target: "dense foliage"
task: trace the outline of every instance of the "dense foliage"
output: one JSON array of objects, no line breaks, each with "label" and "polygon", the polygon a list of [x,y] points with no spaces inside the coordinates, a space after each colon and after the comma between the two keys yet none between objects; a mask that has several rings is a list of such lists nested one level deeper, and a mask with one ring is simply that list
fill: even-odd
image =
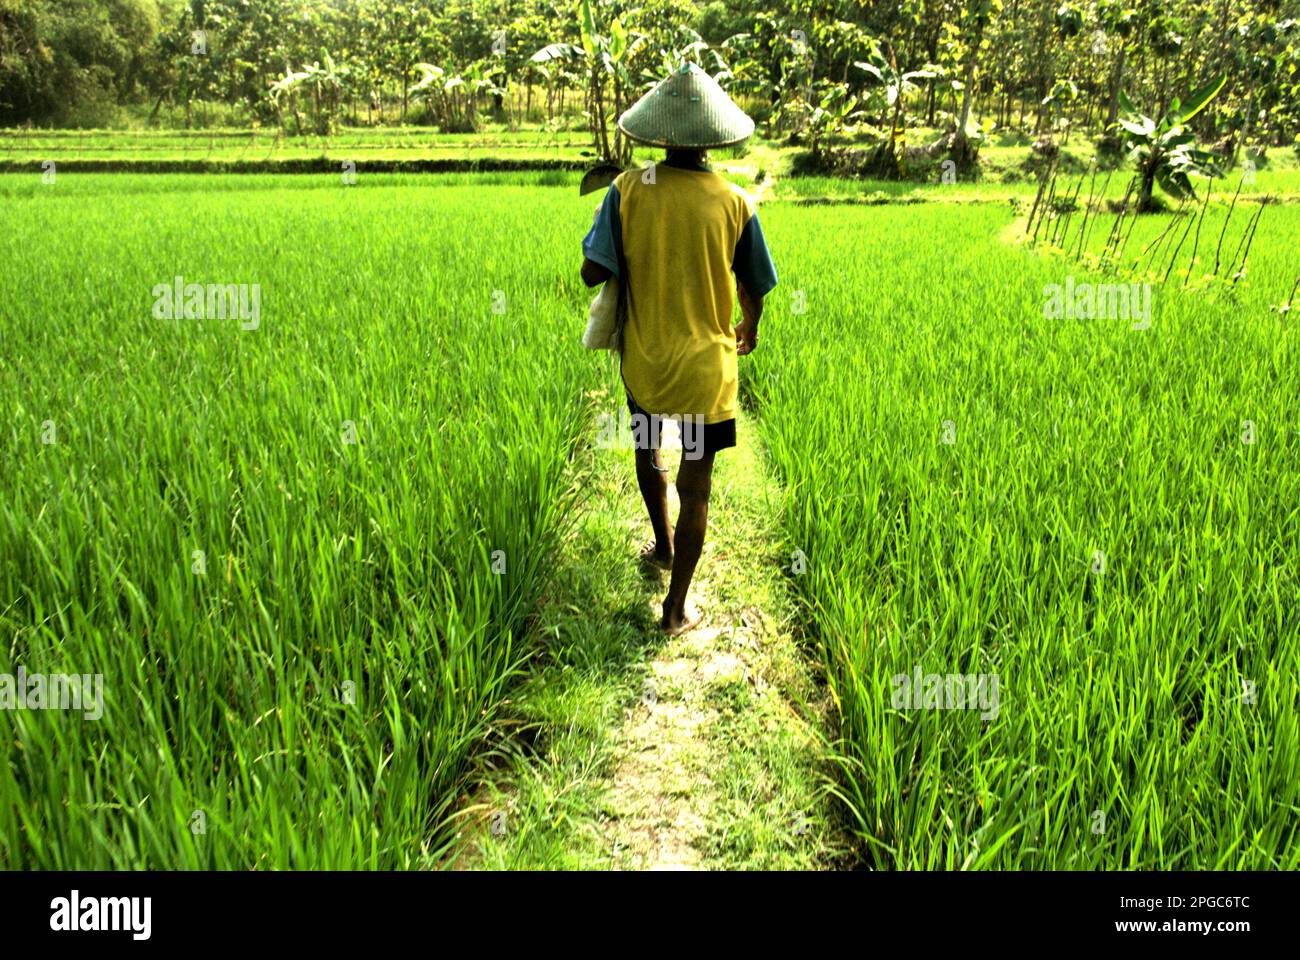
[{"label": "dense foliage", "polygon": [[718,76],[777,132],[829,136],[858,119],[889,126],[896,110],[888,85],[853,64],[867,62],[922,74],[907,98],[918,123],[950,128],[963,148],[995,126],[1041,133],[1078,126],[1114,132],[1122,93],[1147,115],[1163,114],[1175,90],[1191,90],[1224,76],[1225,91],[1195,124],[1199,137],[1284,145],[1294,142],[1300,108],[1300,4],[1293,0],[1109,0],[1061,3],[1057,0],[794,0],[778,10],[760,0],[414,0],[0,0],[0,124],[110,126],[137,117],[202,126],[232,120],[276,125],[287,132],[329,132],[341,123],[413,120],[469,131],[484,120],[573,122],[597,127],[674,61],[691,58]]}]

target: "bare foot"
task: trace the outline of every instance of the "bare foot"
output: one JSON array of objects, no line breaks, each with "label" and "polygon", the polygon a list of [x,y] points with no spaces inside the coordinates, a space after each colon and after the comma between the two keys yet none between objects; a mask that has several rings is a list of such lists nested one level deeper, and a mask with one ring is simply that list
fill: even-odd
[{"label": "bare foot", "polygon": [[699,625],[703,619],[703,612],[692,603],[687,602],[683,611],[673,611],[665,606],[663,616],[659,624],[660,629],[670,636],[676,636],[686,632]]},{"label": "bare foot", "polygon": [[661,551],[658,546],[656,540],[650,539],[640,549],[640,560],[644,563],[668,571],[672,570],[673,558],[671,548],[665,551]]}]

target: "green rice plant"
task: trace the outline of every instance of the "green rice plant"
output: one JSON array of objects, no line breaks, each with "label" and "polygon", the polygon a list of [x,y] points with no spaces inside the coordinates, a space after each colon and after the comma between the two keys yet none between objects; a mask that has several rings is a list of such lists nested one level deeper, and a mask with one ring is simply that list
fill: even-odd
[{"label": "green rice plant", "polygon": [[[843,799],[872,866],[897,868],[1295,869],[1300,863],[1300,730],[1297,725],[1300,618],[1300,443],[1294,398],[1300,390],[1294,329],[1270,305],[1290,287],[1300,212],[1270,208],[1272,233],[1257,238],[1248,283],[1230,292],[1155,286],[1149,320],[1069,310],[1053,317],[1047,303],[1067,285],[1119,281],[1009,243],[1011,212],[994,206],[884,208],[767,206],[764,226],[783,273],[748,387],[785,488],[792,584],[807,606],[839,709]],[[975,677],[999,687],[993,709],[973,709],[947,692],[932,701],[898,693],[919,667],[924,675]]]},{"label": "green rice plant", "polygon": [[[585,296],[573,270],[574,233],[590,223],[589,203],[566,191],[342,183],[258,178],[71,178],[3,184],[8,230],[0,280],[5,348],[0,363],[0,631],[0,672],[102,674],[103,717],[65,711],[6,710],[0,753],[0,866],[11,868],[387,868],[435,865],[449,838],[464,760],[520,663],[539,642],[528,627],[566,523],[565,462],[586,419],[585,388],[601,380],[597,361],[576,346]],[[155,286],[185,282],[260,285],[260,318],[157,318]]]}]

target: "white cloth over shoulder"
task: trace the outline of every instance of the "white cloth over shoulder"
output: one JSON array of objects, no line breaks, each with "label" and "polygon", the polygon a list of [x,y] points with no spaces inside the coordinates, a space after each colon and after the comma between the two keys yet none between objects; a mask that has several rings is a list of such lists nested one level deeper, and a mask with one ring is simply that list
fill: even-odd
[{"label": "white cloth over shoulder", "polygon": [[591,305],[587,324],[582,341],[584,348],[596,350],[618,350],[617,312],[619,291],[619,280],[612,275],[603,284]]}]

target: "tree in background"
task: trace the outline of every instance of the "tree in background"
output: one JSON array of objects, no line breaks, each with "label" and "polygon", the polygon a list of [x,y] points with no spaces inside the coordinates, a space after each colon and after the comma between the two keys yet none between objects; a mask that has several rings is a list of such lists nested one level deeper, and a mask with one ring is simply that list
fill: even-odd
[{"label": "tree in background", "polygon": [[[697,60],[704,69],[721,76],[769,135],[804,142],[815,135],[818,147],[852,138],[899,142],[886,105],[880,131],[848,120],[859,105],[887,93],[888,84],[852,66],[886,44],[900,64],[929,66],[900,97],[903,124],[938,128],[961,168],[977,165],[980,139],[989,130],[1022,137],[1054,127],[1096,134],[1103,149],[1118,152],[1121,88],[1145,116],[1163,116],[1175,91],[1196,88],[1222,74],[1228,82],[1211,106],[1188,124],[1197,137],[1237,156],[1248,140],[1256,159],[1267,146],[1295,144],[1300,124],[1297,53],[1300,0],[788,0],[775,7],[760,0],[0,0],[0,124],[111,125],[137,121],[191,125],[273,123],[294,134],[333,130],[343,123],[429,123],[444,129],[476,129],[488,119],[515,127],[527,119],[589,130],[595,152],[617,158],[628,154],[613,121],[676,53]],[[193,34],[201,29],[206,41],[196,52]]]},{"label": "tree in background", "polygon": [[136,99],[155,40],[163,23],[163,8],[154,0],[0,0],[0,124],[47,123],[70,126],[100,125],[114,119],[119,104]]},{"label": "tree in background", "polygon": [[964,74],[962,84],[962,103],[952,147],[952,157],[958,170],[970,170],[977,161],[978,140],[971,134],[971,110],[975,89],[975,73],[985,41],[986,30],[991,19],[1001,10],[1001,0],[970,0],[968,7],[968,29],[972,36],[965,58]]}]

